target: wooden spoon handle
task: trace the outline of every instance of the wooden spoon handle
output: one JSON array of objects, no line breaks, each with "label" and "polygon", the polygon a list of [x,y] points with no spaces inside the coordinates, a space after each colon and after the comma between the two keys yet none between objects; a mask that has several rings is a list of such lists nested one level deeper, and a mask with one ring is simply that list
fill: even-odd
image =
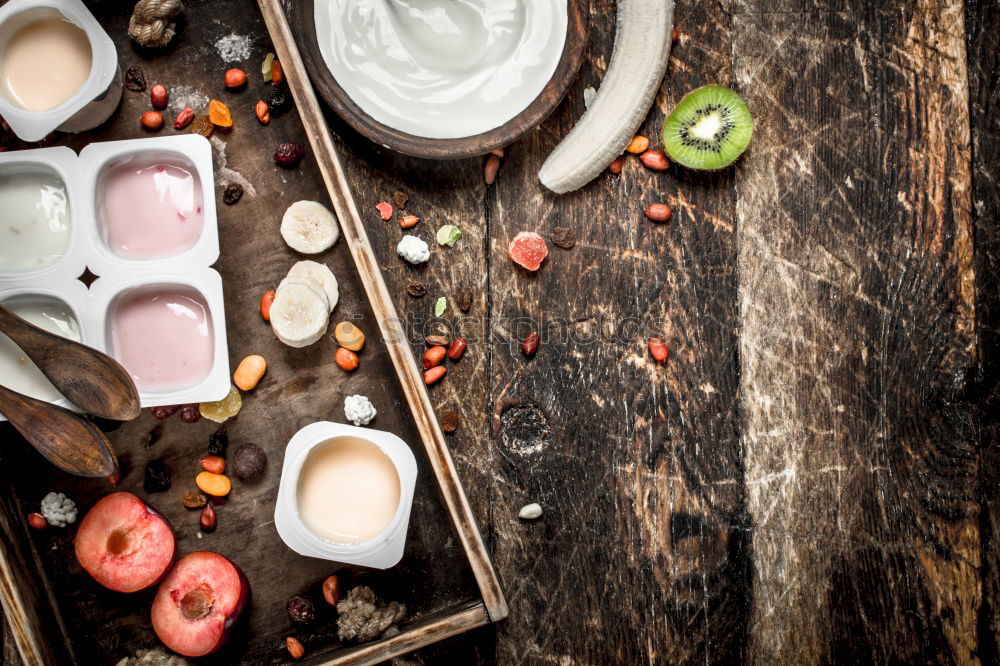
[{"label": "wooden spoon handle", "polygon": [[63,408],[19,393],[0,385],[0,411],[11,423],[42,455],[59,468],[71,474],[89,477],[107,477],[118,473],[117,458],[106,436],[89,421]]}]

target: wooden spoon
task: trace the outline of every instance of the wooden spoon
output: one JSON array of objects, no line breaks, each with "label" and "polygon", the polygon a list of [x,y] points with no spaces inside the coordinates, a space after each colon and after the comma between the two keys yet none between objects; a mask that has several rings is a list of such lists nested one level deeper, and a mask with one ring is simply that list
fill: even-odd
[{"label": "wooden spoon", "polygon": [[0,385],[0,411],[21,434],[44,456],[57,467],[71,474],[89,477],[109,477],[118,473],[118,461],[106,436],[89,421],[66,409],[16,392]]},{"label": "wooden spoon", "polygon": [[63,395],[73,404],[86,413],[114,420],[130,420],[139,416],[141,407],[137,389],[130,375],[119,363],[109,356],[85,345],[49,332],[26,321],[0,304],[0,330],[14,341]]}]

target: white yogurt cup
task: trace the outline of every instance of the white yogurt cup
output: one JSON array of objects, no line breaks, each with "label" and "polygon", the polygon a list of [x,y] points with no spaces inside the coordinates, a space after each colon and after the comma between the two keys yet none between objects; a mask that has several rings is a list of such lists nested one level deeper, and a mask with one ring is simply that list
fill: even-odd
[{"label": "white yogurt cup", "polygon": [[[395,435],[387,432],[324,421],[305,426],[292,437],[286,448],[275,511],[275,526],[281,538],[289,548],[301,555],[379,569],[391,568],[402,559],[411,510],[417,471],[415,458],[408,445]],[[297,492],[303,465],[314,448],[330,440],[343,437],[356,438],[374,444],[392,461],[400,481],[400,498],[395,514],[385,529],[369,540],[359,543],[337,543],[321,538],[307,527],[298,511]]]},{"label": "white yogurt cup", "polygon": [[54,130],[78,132],[94,128],[106,121],[118,106],[122,93],[122,84],[115,46],[108,35],[80,0],[11,0],[0,9],[0,60],[11,38],[21,29],[37,21],[52,18],[65,18],[85,32],[90,43],[92,58],[89,77],[68,99],[54,108],[42,111],[32,111],[19,106],[0,93],[0,114],[21,139],[32,142],[41,140]]}]

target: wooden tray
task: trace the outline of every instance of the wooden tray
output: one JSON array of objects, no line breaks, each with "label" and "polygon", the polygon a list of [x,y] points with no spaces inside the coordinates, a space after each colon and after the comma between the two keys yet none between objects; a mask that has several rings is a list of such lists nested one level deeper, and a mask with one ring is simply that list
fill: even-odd
[{"label": "wooden tray", "polygon": [[[259,387],[245,396],[242,413],[226,424],[233,450],[241,441],[254,441],[267,451],[270,463],[262,479],[253,483],[236,482],[229,502],[218,508],[219,528],[214,534],[200,535],[197,513],[181,506],[182,494],[193,490],[198,460],[218,426],[205,420],[187,425],[176,417],[157,423],[148,413],[108,433],[123,463],[120,489],[136,492],[164,514],[175,528],[179,553],[211,549],[232,558],[248,574],[254,592],[250,621],[229,647],[202,663],[286,663],[284,636],[295,635],[307,646],[306,664],[372,664],[505,617],[508,609],[431,407],[404,330],[392,304],[341,171],[323,118],[276,0],[261,0],[261,7],[306,127],[291,112],[261,130],[252,115],[253,90],[233,103],[237,129],[223,136],[230,168],[241,168],[257,189],[233,207],[220,206],[221,257],[215,268],[223,275],[231,366],[247,353],[260,353],[269,360],[268,373]],[[276,536],[272,514],[285,443],[298,428],[314,420],[342,420],[343,397],[357,392],[370,396],[380,410],[373,427],[395,432],[414,446],[420,468],[404,561],[386,572],[347,569],[348,582],[369,584],[382,599],[404,602],[409,611],[398,635],[360,645],[339,645],[330,613],[305,632],[291,627],[284,606],[289,595],[304,593],[318,598],[320,581],[340,566],[295,555]],[[106,482],[69,477],[50,466],[5,425],[0,432],[0,595],[11,634],[24,664],[110,664],[158,645],[147,615],[153,591],[124,596],[102,589],[83,572],[73,556],[73,529],[30,530],[23,519],[49,490],[65,491],[84,511],[112,488]],[[369,336],[359,372],[345,376],[332,361],[333,345],[325,341],[299,351],[278,343],[256,310],[259,295],[276,284],[297,257],[281,243],[276,224],[285,206],[298,199],[328,200],[318,175],[323,175],[346,237],[321,258],[337,272],[342,292],[334,320],[352,318]],[[260,17],[245,0],[220,0],[186,8],[187,24],[167,58],[137,52],[124,38],[128,15],[115,3],[99,2],[90,7],[117,43],[123,67],[141,63],[149,80],[173,86],[182,81],[226,100],[219,78],[224,66],[196,45],[209,44],[234,29],[264,33]],[[79,149],[88,142],[144,136],[134,119],[149,106],[147,96],[126,92],[122,107],[108,125],[82,136],[57,136],[54,142]],[[287,140],[313,144],[310,158],[294,172],[275,168],[262,146]],[[161,457],[173,470],[173,486],[165,493],[146,494],[141,483],[146,461]],[[244,66],[253,76],[256,52]],[[227,15],[225,30],[212,18]],[[394,370],[401,383],[389,380]]]}]

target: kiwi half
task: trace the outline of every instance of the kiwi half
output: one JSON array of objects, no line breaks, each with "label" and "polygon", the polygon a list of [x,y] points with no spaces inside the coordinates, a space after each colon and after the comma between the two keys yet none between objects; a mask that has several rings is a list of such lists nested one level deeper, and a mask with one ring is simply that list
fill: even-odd
[{"label": "kiwi half", "polygon": [[714,170],[729,166],[742,154],[751,141],[753,127],[753,119],[743,99],[733,91],[723,86],[709,85],[697,89],[687,94],[667,118],[662,131],[665,149],[672,160],[686,167],[703,170]]}]

